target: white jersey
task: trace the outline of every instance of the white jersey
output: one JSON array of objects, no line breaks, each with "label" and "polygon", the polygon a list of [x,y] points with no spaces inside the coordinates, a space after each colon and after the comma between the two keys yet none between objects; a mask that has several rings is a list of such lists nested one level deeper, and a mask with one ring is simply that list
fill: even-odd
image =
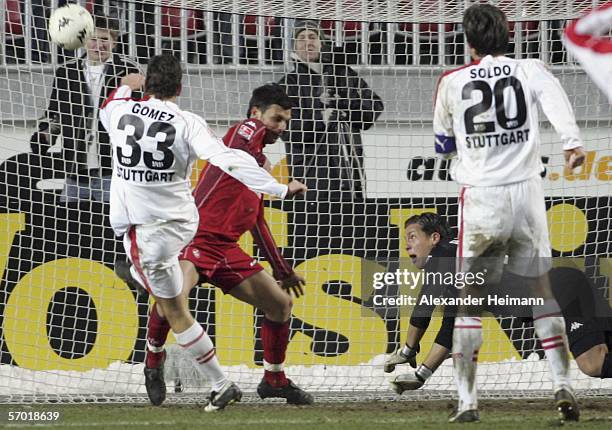
[{"label": "white jersey", "polygon": [[612,2],[609,2],[582,18],[570,24],[566,29],[564,35],[564,42],[569,52],[577,59],[588,74],[607,96],[612,104],[612,40],[605,36],[612,28]]},{"label": "white jersey", "polygon": [[193,162],[198,158],[207,160],[255,191],[283,197],[287,194],[287,186],[279,183],[265,170],[259,167],[255,159],[244,151],[229,148],[213,134],[203,119],[195,114],[183,111],[174,103],[153,98],[134,100],[130,98],[131,92],[129,86],[122,86],[112,94],[101,109],[100,119],[109,134],[113,150],[113,174],[111,184],[110,209],[110,223],[117,235],[123,234],[133,225],[142,225],[162,221],[182,221],[191,222],[198,217],[191,190],[190,176]]},{"label": "white jersey", "polygon": [[476,186],[497,186],[526,180],[540,174],[542,170],[538,124],[538,103],[560,136],[565,150],[582,146],[576,121],[568,99],[561,85],[541,61],[532,59],[516,60],[501,56],[486,56],[480,60],[442,75],[438,83],[433,123],[436,152],[445,157],[458,156],[451,166],[451,174],[454,180],[463,185]]}]

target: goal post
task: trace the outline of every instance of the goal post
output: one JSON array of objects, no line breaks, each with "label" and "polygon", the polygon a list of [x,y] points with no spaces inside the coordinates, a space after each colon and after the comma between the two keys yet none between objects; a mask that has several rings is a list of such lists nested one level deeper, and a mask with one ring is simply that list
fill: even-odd
[{"label": "goal post", "polygon": [[[266,82],[286,82],[294,68],[296,28],[309,28],[306,19],[316,21],[323,51],[337,66],[313,65],[311,74],[326,79],[292,83],[294,90],[314,103],[309,112],[294,111],[294,122],[304,127],[265,149],[276,177],[285,182],[291,175],[306,179],[313,193],[294,201],[266,200],[266,216],[283,255],[306,280],[305,296],[294,299],[286,372],[297,384],[329,400],[394,397],[387,380],[411,368],[405,367],[388,376],[383,371],[384,358],[403,343],[409,319],[406,308],[374,306],[371,273],[415,269],[405,252],[404,223],[410,216],[431,210],[446,216],[456,233],[459,187],[449,177],[449,162],[435,158],[432,126],[434,89],[439,75],[470,60],[460,19],[470,0],[371,1],[365,0],[153,1],[80,1],[94,14],[115,18],[120,26],[114,52],[143,71],[150,55],[170,51],[181,59],[185,72],[179,106],[203,116],[219,137],[245,116],[251,91]],[[65,201],[66,180],[74,177],[78,158],[85,173],[77,175],[80,186],[92,188],[101,174],[99,134],[89,133],[100,97],[81,97],[69,91],[70,111],[57,116],[47,110],[57,67],[80,70],[86,51],[62,51],[47,41],[46,23],[50,10],[32,0],[24,10],[17,1],[6,0],[0,57],[0,402],[93,401],[146,401],[143,373],[148,296],[128,287],[112,272],[116,261],[127,260],[121,240],[114,236],[108,220],[108,205],[99,194]],[[585,165],[575,172],[564,171],[562,149],[558,136],[541,114],[543,178],[554,264],[579,266],[606,298],[610,300],[609,278],[612,274],[610,223],[612,167],[612,106],[565,51],[560,38],[566,23],[600,2],[594,1],[499,1],[511,23],[510,56],[542,59],[568,92],[588,152]],[[507,317],[484,319],[484,343],[479,355],[479,390],[484,397],[536,397],[553,389],[546,360],[530,324]],[[193,291],[190,304],[195,316],[214,340],[220,363],[245,392],[252,395],[263,374],[260,313],[208,284]],[[177,348],[171,345],[166,376],[170,401],[191,402],[210,391]],[[449,398],[455,393],[451,360],[447,360],[422,389],[409,395],[416,399]],[[572,360],[572,381],[581,396],[610,395],[611,382],[583,375]],[[435,316],[417,359],[421,362],[433,341],[441,320]],[[88,78],[75,72],[63,84],[89,92]],[[260,256],[248,233],[240,240],[244,250]],[[395,284],[387,293],[398,296],[403,291]],[[73,128],[61,123],[69,117]]]}]

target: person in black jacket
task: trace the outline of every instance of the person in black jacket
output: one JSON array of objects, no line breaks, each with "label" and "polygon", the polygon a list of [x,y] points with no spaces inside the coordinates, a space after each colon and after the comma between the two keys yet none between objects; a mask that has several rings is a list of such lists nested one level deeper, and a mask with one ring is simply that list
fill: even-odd
[{"label": "person in black jacket", "polygon": [[293,103],[292,119],[289,129],[282,138],[286,144],[287,161],[290,177],[303,182],[308,186],[307,200],[326,201],[362,201],[365,197],[366,178],[363,164],[364,158],[360,132],[371,127],[383,111],[384,107],[381,99],[353,69],[339,61],[339,56],[323,52],[320,28],[315,21],[296,21],[294,32],[293,70],[286,74],[279,83],[285,88]]},{"label": "person in black jacket", "polygon": [[128,74],[140,72],[137,65],[131,61],[113,53],[119,33],[119,23],[113,19],[97,16],[95,20],[95,31],[93,37],[86,43],[86,53],[83,57],[69,61],[57,68],[54,79],[53,87],[45,118],[38,128],[42,133],[38,141],[42,146],[55,144],[58,136],[62,135],[62,145],[65,163],[66,182],[60,200],[66,203],[73,203],[82,200],[91,200],[108,202],[112,169],[111,148],[109,137],[99,121],[98,117],[99,107],[113,90],[119,86],[120,78]]}]

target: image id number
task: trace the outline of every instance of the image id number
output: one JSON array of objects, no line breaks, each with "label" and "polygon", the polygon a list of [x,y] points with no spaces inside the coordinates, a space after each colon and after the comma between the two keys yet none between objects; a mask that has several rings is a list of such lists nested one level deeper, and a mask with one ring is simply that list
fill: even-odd
[{"label": "image id number", "polygon": [[56,411],[8,411],[7,416],[7,420],[10,422],[37,422],[52,421],[56,421],[60,419],[60,412]]}]

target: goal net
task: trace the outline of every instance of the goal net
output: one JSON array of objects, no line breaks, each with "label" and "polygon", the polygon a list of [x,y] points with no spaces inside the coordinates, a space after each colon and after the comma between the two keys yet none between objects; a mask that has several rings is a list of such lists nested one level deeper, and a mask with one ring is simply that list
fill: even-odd
[{"label": "goal net", "polygon": [[[290,133],[266,149],[275,177],[305,179],[311,190],[306,198],[293,201],[266,200],[266,216],[283,255],[307,281],[304,297],[294,299],[285,371],[297,384],[330,399],[376,397],[393,398],[387,379],[411,369],[400,366],[392,375],[383,374],[384,357],[403,344],[409,316],[407,308],[373,305],[372,272],[416,271],[405,251],[404,220],[427,210],[447,216],[456,233],[458,186],[449,178],[449,163],[434,157],[432,117],[435,82],[441,73],[470,61],[460,19],[470,0],[372,1],[368,0],[150,1],[89,0],[80,2],[95,15],[114,18],[119,31],[98,34],[96,47],[67,52],[47,41],[47,18],[58,2],[3,0],[4,20],[0,60],[0,394],[2,402],[103,400],[145,401],[143,366],[149,296],[130,288],[113,273],[115,262],[127,260],[122,245],[110,228],[104,190],[109,151],[97,121],[97,107],[112,81],[107,68],[101,75],[87,58],[104,57],[104,49],[115,48],[109,61],[145,70],[149,56],[170,51],[183,61],[185,73],[179,106],[203,116],[220,137],[245,115],[251,90],[266,82],[282,82],[300,98],[300,109],[294,109]],[[548,64],[567,92],[578,120],[588,154],[586,164],[575,173],[564,171],[560,139],[541,114],[542,161],[550,234],[556,265],[572,265],[584,271],[607,301],[610,297],[610,182],[612,178],[612,109],[603,95],[566,52],[560,38],[566,23],[599,3],[595,1],[499,1],[511,23],[510,57],[540,59]],[[479,357],[479,391],[486,396],[539,396],[552,388],[544,353],[529,322],[509,317],[485,318],[484,344]],[[190,307],[214,340],[221,364],[246,393],[253,393],[262,375],[261,313],[206,284],[192,292]],[[197,376],[170,337],[166,377],[170,401],[190,401],[208,393],[208,383]],[[318,32],[324,62],[297,66],[296,29]],[[451,360],[446,360],[415,398],[449,397],[454,395]],[[583,375],[572,360],[572,380],[581,395],[611,394],[611,382]],[[421,344],[420,363],[432,344],[441,321],[437,315]],[[61,107],[49,107],[53,83],[63,91]],[[241,241],[244,250],[260,255],[248,233]],[[400,296],[400,286],[389,285],[385,294]],[[310,67],[298,77],[294,67]]]}]

